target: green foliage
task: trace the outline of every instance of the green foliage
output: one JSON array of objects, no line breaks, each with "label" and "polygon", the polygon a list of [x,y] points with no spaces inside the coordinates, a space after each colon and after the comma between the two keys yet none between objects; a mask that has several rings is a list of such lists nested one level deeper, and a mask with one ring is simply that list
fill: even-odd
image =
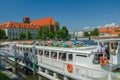
[{"label": "green foliage", "polygon": [[99,34],[99,32],[97,28],[96,27],[92,33],[92,36],[98,36]]},{"label": "green foliage", "polygon": [[84,36],[89,36],[91,35],[87,33],[89,32],[84,32]]},{"label": "green foliage", "polygon": [[120,34],[117,35],[120,37]]},{"label": "green foliage", "polygon": [[54,31],[49,31],[48,35],[49,39],[54,39],[55,37],[54,33],[55,35]]},{"label": "green foliage", "polygon": [[19,33],[19,39],[25,39],[26,38],[26,34],[24,32],[20,32],[22,33]]},{"label": "green foliage", "polygon": [[38,39],[47,39],[48,35],[49,32],[48,27],[44,27],[40,28],[40,30],[38,32]]},{"label": "green foliage", "polygon": [[7,38],[6,34],[4,30],[0,29],[0,39],[7,39]]},{"label": "green foliage", "polygon": [[5,39],[5,40],[9,38],[5,35],[3,39]]},{"label": "green foliage", "polygon": [[76,42],[78,39],[79,38],[75,38]]},{"label": "green foliage", "polygon": [[54,31],[54,26],[52,25],[50,25],[50,31]]},{"label": "green foliage", "polygon": [[57,22],[55,23],[56,31],[59,31],[59,26],[60,28],[59,23],[60,22]]},{"label": "green foliage", "polygon": [[47,26],[45,27],[40,28],[40,30],[38,32],[38,39],[48,39],[46,38],[53,39],[69,39],[70,36],[68,34],[68,30],[66,26],[63,26],[59,31],[59,24],[57,21],[55,25],[56,26],[56,30],[52,29],[55,27],[51,26],[50,27],[50,31]]},{"label": "green foliage", "polygon": [[62,38],[61,34],[61,30],[57,31],[55,33],[55,38],[57,39],[61,39]]},{"label": "green foliage", "polygon": [[67,39],[65,40],[70,40],[72,35],[68,34]]},{"label": "green foliage", "polygon": [[26,35],[27,39],[30,39],[28,40],[32,39],[32,35],[30,31],[28,31]]},{"label": "green foliage", "polygon": [[66,39],[64,38],[68,37],[68,31],[66,27],[67,26],[63,26],[61,30],[60,31],[60,35],[61,33],[60,37],[61,35],[62,39]]},{"label": "green foliage", "polygon": [[115,30],[115,32],[120,32],[120,30]]},{"label": "green foliage", "polygon": [[0,80],[12,80],[9,78],[4,74],[0,71]]},{"label": "green foliage", "polygon": [[92,36],[98,36],[99,34],[99,32],[97,28],[96,27],[93,31],[92,30],[90,34],[87,32],[84,33],[84,36],[89,36],[87,37]]}]

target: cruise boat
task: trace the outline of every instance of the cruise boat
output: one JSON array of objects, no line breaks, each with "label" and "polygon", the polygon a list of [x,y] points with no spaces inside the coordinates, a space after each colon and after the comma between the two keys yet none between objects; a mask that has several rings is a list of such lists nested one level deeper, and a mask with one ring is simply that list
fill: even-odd
[{"label": "cruise boat", "polygon": [[30,69],[47,78],[51,80],[112,80],[111,77],[112,73],[111,70],[113,65],[117,65],[120,64],[120,53],[119,46],[117,41],[108,41],[106,45],[105,44],[107,54],[105,58],[103,57],[99,58],[98,56],[97,49],[96,51],[97,46],[96,45],[94,46],[76,47],[72,48],[59,47],[43,46],[17,44],[10,44],[3,48],[1,48],[4,52],[7,50],[9,54],[14,55],[15,59],[11,58],[8,58],[15,61],[16,61],[17,58],[17,63],[18,63]]}]

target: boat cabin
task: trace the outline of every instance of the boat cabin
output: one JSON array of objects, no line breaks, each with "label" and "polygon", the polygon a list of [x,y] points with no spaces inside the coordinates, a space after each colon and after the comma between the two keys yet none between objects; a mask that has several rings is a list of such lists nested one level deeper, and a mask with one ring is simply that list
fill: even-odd
[{"label": "boat cabin", "polygon": [[[112,60],[111,63],[115,65],[120,64],[120,55],[119,44],[118,43],[120,42],[116,41],[102,41],[98,42],[98,46],[100,42],[102,42],[105,47],[105,52],[106,54],[105,55],[109,61]],[[94,58],[93,64],[94,63],[98,64],[100,62],[98,61],[100,57],[99,58],[97,53]]]}]

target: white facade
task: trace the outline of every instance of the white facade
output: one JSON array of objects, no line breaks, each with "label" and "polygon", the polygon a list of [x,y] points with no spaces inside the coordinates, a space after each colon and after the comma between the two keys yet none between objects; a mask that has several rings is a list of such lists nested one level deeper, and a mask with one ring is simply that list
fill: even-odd
[{"label": "white facade", "polygon": [[38,30],[32,29],[18,28],[8,28],[4,29],[9,40],[10,39],[19,39],[19,34],[22,32],[27,33],[29,30],[32,35],[32,39],[36,39],[38,35]]},{"label": "white facade", "polygon": [[77,31],[79,32],[74,32],[74,37],[83,37],[84,36],[84,32],[82,31]]}]

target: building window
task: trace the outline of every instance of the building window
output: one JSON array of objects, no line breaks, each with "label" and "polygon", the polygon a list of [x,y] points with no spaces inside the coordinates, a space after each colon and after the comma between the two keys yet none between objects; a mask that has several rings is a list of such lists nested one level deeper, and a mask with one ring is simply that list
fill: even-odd
[{"label": "building window", "polygon": [[11,35],[10,31],[8,35],[11,36]]}]

